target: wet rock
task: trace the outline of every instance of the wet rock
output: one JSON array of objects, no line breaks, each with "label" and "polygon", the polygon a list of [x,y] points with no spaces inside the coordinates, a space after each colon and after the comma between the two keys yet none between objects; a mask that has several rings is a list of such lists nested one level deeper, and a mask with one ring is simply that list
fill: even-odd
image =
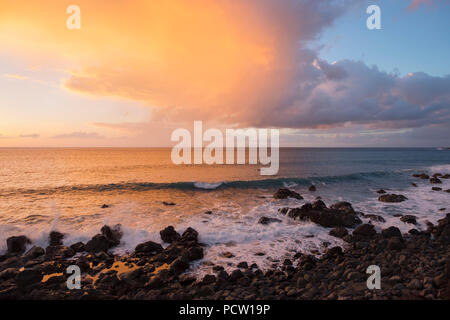
[{"label": "wet rock", "polygon": [[173,226],[169,226],[163,230],[160,231],[160,235],[162,240],[167,243],[171,243],[180,239],[181,238],[180,234],[176,232]]},{"label": "wet rock", "polygon": [[384,194],[387,192],[385,190],[381,189],[380,189],[375,192],[378,194]]},{"label": "wet rock", "polygon": [[237,267],[240,268],[248,269],[248,265],[247,262],[241,262],[237,264]]},{"label": "wet rock", "polygon": [[318,199],[311,204],[312,209],[317,210],[322,210],[327,209],[327,207],[325,203],[320,199]]},{"label": "wet rock", "polygon": [[163,204],[167,206],[174,206],[177,204],[173,202],[171,202],[163,201]]},{"label": "wet rock", "polygon": [[224,252],[219,255],[225,258],[232,258],[235,256],[230,252]]},{"label": "wet rock", "polygon": [[152,241],[147,241],[147,242],[139,244],[136,246],[135,251],[137,253],[151,254],[155,254],[159,253],[163,251],[163,247],[159,244]]},{"label": "wet rock", "polygon": [[348,232],[346,228],[344,227],[336,227],[331,230],[330,229],[329,235],[339,238],[343,238],[348,235]]},{"label": "wet rock", "polygon": [[265,225],[266,225],[277,222],[282,222],[281,220],[274,218],[265,217],[261,217],[258,222],[259,223]]},{"label": "wet rock", "polygon": [[373,214],[368,214],[364,215],[365,218],[369,218],[371,221],[382,222],[386,222],[386,220],[381,216]]},{"label": "wet rock", "polygon": [[450,193],[450,189],[446,189],[448,190],[445,190],[445,192]]},{"label": "wet rock", "polygon": [[97,234],[90,240],[86,243],[85,248],[86,251],[91,253],[95,253],[103,251],[107,251],[111,246],[110,242],[105,236],[101,234]]},{"label": "wet rock", "polygon": [[195,246],[188,249],[188,255],[189,261],[193,261],[201,259],[204,257],[203,248],[199,246]]},{"label": "wet rock", "polygon": [[442,182],[439,178],[435,177],[431,177],[433,178],[429,178],[431,179],[429,180],[431,184],[441,184]]},{"label": "wet rock", "polygon": [[71,245],[70,247],[75,253],[76,251],[76,253],[85,251],[85,244],[82,242],[78,242],[76,243]]},{"label": "wet rock", "polygon": [[313,185],[312,185],[307,189],[311,192],[313,192],[317,190],[315,186]]},{"label": "wet rock", "polygon": [[393,238],[389,238],[387,245],[388,249],[393,250],[401,250],[405,248],[405,245],[401,238],[397,237],[391,237]]},{"label": "wet rock", "polygon": [[240,269],[237,269],[235,270],[231,273],[229,278],[230,280],[230,281],[234,282],[242,278],[244,275]]},{"label": "wet rock", "polygon": [[49,235],[49,245],[52,246],[58,246],[63,244],[62,241],[65,235],[57,231],[51,231]]},{"label": "wet rock", "polygon": [[348,213],[355,213],[355,212],[351,204],[351,203],[345,201],[341,201],[331,205],[330,208],[333,209]]},{"label": "wet rock", "polygon": [[432,190],[435,191],[442,191],[442,188],[438,187],[432,187]]},{"label": "wet rock", "polygon": [[352,234],[354,238],[361,239],[368,239],[373,238],[376,234],[376,232],[374,226],[370,224],[362,224],[355,229]]},{"label": "wet rock", "polygon": [[103,209],[111,207],[110,206],[106,204],[103,204],[101,207]]},{"label": "wet rock", "polygon": [[123,235],[123,233],[121,230],[121,226],[122,225],[118,224],[111,228],[110,226],[104,225],[101,229],[101,233],[107,238],[110,243],[110,247],[114,247],[120,244],[120,241]]},{"label": "wet rock", "polygon": [[202,280],[201,284],[204,285],[208,285],[212,284],[216,282],[216,277],[213,275],[205,275]]},{"label": "wet rock", "polygon": [[379,201],[389,203],[395,203],[402,202],[408,199],[404,196],[403,195],[391,194],[385,194],[387,195],[383,195],[378,198]]},{"label": "wet rock", "polygon": [[175,261],[174,260],[170,266],[170,270],[173,274],[178,275],[184,272],[188,269],[189,269],[189,262],[185,259],[183,257],[179,257],[181,258],[177,258]]},{"label": "wet rock", "polygon": [[277,190],[273,197],[276,199],[281,199],[294,198],[300,200],[304,199],[303,198],[300,194],[294,191],[292,191],[286,188],[281,188]]},{"label": "wet rock", "polygon": [[48,246],[46,249],[45,255],[47,260],[51,259],[60,258],[69,258],[74,256],[75,255],[75,251],[68,247],[60,245],[56,246]]},{"label": "wet rock", "polygon": [[397,227],[392,226],[386,229],[383,229],[381,233],[384,238],[389,238],[396,237],[401,238],[402,236],[402,235],[400,231]]},{"label": "wet rock", "polygon": [[198,232],[194,229],[190,227],[188,227],[182,235],[181,240],[183,242],[198,242]]},{"label": "wet rock", "polygon": [[37,246],[33,246],[30,250],[28,250],[23,257],[26,260],[31,260],[36,258],[45,254],[45,250],[42,248]]},{"label": "wet rock", "polygon": [[[294,208],[286,210],[280,210],[279,212],[288,216],[296,220],[307,221],[311,221],[322,226],[331,228],[339,226],[349,227],[353,227],[361,223],[361,221],[349,203],[342,202],[331,206],[330,209],[322,207],[323,202],[320,202],[321,206],[317,205],[319,200],[315,202],[315,206],[309,203],[306,204],[299,208]],[[314,209],[319,207],[319,209]]]},{"label": "wet rock", "polygon": [[18,275],[19,272],[18,269],[14,268],[8,268],[0,272],[0,280],[3,281],[8,280],[14,278]]},{"label": "wet rock", "polygon": [[31,244],[31,240],[27,238],[28,237],[21,235],[23,236],[17,236],[9,237],[7,240],[7,252],[11,254],[20,253],[21,253],[25,252],[27,244]]},{"label": "wet rock", "polygon": [[427,174],[421,173],[423,174],[413,174],[413,177],[419,178],[425,180],[429,179],[430,178]]},{"label": "wet rock", "polygon": [[411,183],[411,184],[413,187],[417,187],[419,186],[415,183]]},{"label": "wet rock", "polygon": [[403,222],[411,224],[417,224],[416,217],[413,215],[405,215],[401,217],[400,216],[400,220]]},{"label": "wet rock", "polygon": [[339,256],[343,254],[343,251],[341,247],[337,246],[335,247],[330,248],[326,251],[326,255],[329,256]]},{"label": "wet rock", "polygon": [[16,283],[21,287],[29,286],[36,283],[41,281],[43,276],[41,271],[33,269],[25,269],[17,274],[16,279]]},{"label": "wet rock", "polygon": [[208,215],[212,215],[213,212],[209,210],[207,211],[205,211],[204,214]]}]

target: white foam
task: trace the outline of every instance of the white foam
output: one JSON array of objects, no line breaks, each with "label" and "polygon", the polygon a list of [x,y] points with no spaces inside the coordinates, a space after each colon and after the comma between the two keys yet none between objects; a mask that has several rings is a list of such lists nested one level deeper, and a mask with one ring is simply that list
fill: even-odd
[{"label": "white foam", "polygon": [[221,184],[222,186],[222,182],[215,183],[199,182],[195,182],[194,185],[196,188],[203,189],[217,189]]}]

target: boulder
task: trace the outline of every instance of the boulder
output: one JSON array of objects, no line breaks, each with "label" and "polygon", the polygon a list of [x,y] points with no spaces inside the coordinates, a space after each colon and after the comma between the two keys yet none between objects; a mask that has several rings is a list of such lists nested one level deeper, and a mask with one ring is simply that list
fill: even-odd
[{"label": "boulder", "polygon": [[190,227],[188,227],[184,232],[182,235],[180,240],[183,242],[198,242],[198,232],[194,229]]},{"label": "boulder", "polygon": [[106,252],[110,247],[111,249],[111,243],[105,236],[101,234],[97,234],[90,240],[86,243],[85,248],[86,251],[91,253]]},{"label": "boulder", "polygon": [[348,232],[346,228],[341,226],[342,227],[336,227],[332,229],[329,233],[329,235],[339,238],[343,238],[348,235]]},{"label": "boulder", "polygon": [[49,235],[49,245],[52,246],[58,246],[63,244],[62,241],[65,235],[57,231],[51,231]]},{"label": "boulder", "polygon": [[163,247],[159,244],[152,241],[147,241],[147,242],[139,244],[136,246],[135,251],[136,253],[155,254],[159,253],[163,251]]},{"label": "boulder", "polygon": [[78,242],[76,243],[71,245],[70,247],[75,253],[76,251],[76,253],[85,251],[85,244],[82,242]]},{"label": "boulder", "polygon": [[32,285],[41,281],[43,276],[41,271],[33,269],[25,269],[17,274],[16,278],[16,282],[18,286],[23,287]]},{"label": "boulder", "polygon": [[313,185],[312,185],[307,189],[311,192],[313,192],[317,190],[315,186]]},{"label": "boulder", "polygon": [[392,226],[386,229],[383,229],[381,233],[384,238],[389,238],[396,237],[401,238],[402,236],[402,235],[400,231],[397,227]]},{"label": "boulder", "polygon": [[375,192],[378,194],[384,194],[387,192],[385,190],[381,189],[380,189]]},{"label": "boulder", "polygon": [[296,220],[307,221],[311,221],[325,227],[333,228],[338,226],[349,227],[353,227],[361,223],[361,221],[357,216],[356,212],[352,208],[351,204],[343,202],[333,205],[330,209],[326,208],[320,199],[313,204],[308,203],[299,208],[283,209],[279,210],[280,213]]},{"label": "boulder", "polygon": [[188,269],[189,269],[189,262],[185,259],[182,257],[180,257],[171,263],[170,268],[171,273],[178,275],[184,272]]},{"label": "boulder", "polygon": [[395,237],[391,237],[393,238],[389,238],[387,245],[388,249],[393,250],[401,250],[405,248],[405,245],[402,239],[403,238]]},{"label": "boulder", "polygon": [[31,244],[31,240],[29,239],[25,236],[21,235],[22,236],[17,236],[9,237],[7,240],[7,252],[11,254],[21,253],[25,252],[27,244]]},{"label": "boulder", "polygon": [[75,255],[75,251],[68,247],[60,245],[56,246],[48,246],[46,249],[45,256],[46,254],[46,259],[65,258],[69,258],[74,256]]},{"label": "boulder", "polygon": [[355,229],[352,234],[354,238],[359,239],[368,239],[372,238],[376,235],[376,231],[373,225],[369,224],[362,224]]},{"label": "boulder", "polygon": [[31,260],[36,258],[45,254],[45,252],[43,248],[37,246],[33,246],[31,249],[26,252],[23,258],[26,260]]},{"label": "boulder", "polygon": [[294,198],[300,200],[304,199],[303,198],[300,194],[294,191],[292,191],[286,188],[281,188],[277,190],[273,197],[276,199],[281,199]]},{"label": "boulder", "polygon": [[180,234],[176,232],[173,226],[169,226],[163,230],[160,231],[160,235],[162,240],[167,243],[171,243],[180,239],[181,238]]},{"label": "boulder", "polygon": [[327,209],[327,207],[325,203],[320,199],[318,199],[311,204],[312,209],[317,210],[322,210]]},{"label": "boulder", "polygon": [[442,191],[442,188],[438,187],[432,187],[432,191]]},{"label": "boulder", "polygon": [[382,222],[382,223],[386,222],[384,218],[381,216],[373,214],[367,214],[365,215],[364,216],[364,217],[370,219],[371,221]]},{"label": "boulder", "polygon": [[405,215],[401,217],[400,216],[400,220],[403,222],[411,224],[417,224],[416,217],[413,215]]},{"label": "boulder", "polygon": [[379,201],[389,203],[398,203],[407,200],[407,197],[403,196],[404,195],[390,194],[385,194],[387,195],[383,195],[378,198]]},{"label": "boulder", "polygon": [[431,184],[441,184],[442,182],[439,178],[435,177],[431,177],[433,178],[429,178],[431,179],[429,180]]},{"label": "boulder", "polygon": [[266,225],[277,222],[277,223],[282,222],[281,220],[274,218],[264,217],[264,216],[259,219],[258,223],[265,225]]},{"label": "boulder", "polygon": [[116,246],[120,244],[120,241],[123,235],[123,233],[121,230],[121,226],[122,225],[118,224],[111,228],[110,226],[104,225],[101,229],[101,234],[107,238],[110,242],[110,247],[112,247]]},{"label": "boulder", "polygon": [[423,174],[413,174],[413,177],[419,178],[425,180],[429,179],[430,178],[427,174],[421,173]]}]

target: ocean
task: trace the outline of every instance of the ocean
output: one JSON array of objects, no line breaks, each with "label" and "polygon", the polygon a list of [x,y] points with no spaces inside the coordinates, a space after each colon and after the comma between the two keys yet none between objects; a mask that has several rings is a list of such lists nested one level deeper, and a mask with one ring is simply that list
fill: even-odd
[{"label": "ocean", "polygon": [[[282,207],[295,207],[314,200],[319,195],[327,205],[340,201],[350,201],[355,209],[364,213],[381,215],[386,222],[371,222],[379,230],[393,225],[405,232],[412,228],[425,229],[427,220],[434,223],[450,211],[450,194],[443,191],[432,191],[430,182],[411,177],[413,173],[450,173],[450,150],[430,148],[282,148],[280,152],[280,169],[277,176],[261,176],[259,172],[260,165],[173,165],[170,157],[171,149],[144,149],[96,148],[88,149],[63,148],[59,149],[0,149],[0,254],[6,251],[6,239],[10,236],[23,234],[32,239],[34,245],[48,246],[48,232],[56,230],[66,233],[64,244],[68,245],[80,241],[87,242],[105,224],[121,224],[124,234],[121,244],[113,252],[123,254],[133,251],[137,244],[149,240],[161,243],[159,231],[172,224],[180,233],[189,226],[199,231],[199,240],[206,245],[204,259],[192,265],[192,272],[200,275],[211,271],[211,263],[222,265],[229,271],[239,262],[257,263],[261,270],[300,251],[320,255],[327,247],[346,244],[341,240],[328,235],[329,230],[310,222],[294,221],[276,212]],[[376,190],[381,188],[391,193],[401,193],[409,199],[401,203],[391,204],[379,202]],[[286,199],[282,200],[273,199],[272,194],[280,187],[287,187],[300,193],[305,200]],[[396,214],[412,214],[417,216],[418,225],[414,226],[400,221]],[[263,216],[277,218],[282,222],[263,226],[257,222]],[[450,189],[450,181],[442,178],[441,189]],[[314,193],[307,190],[311,183],[318,188]],[[223,252],[232,252],[233,258],[223,258]],[[168,205],[163,203],[172,201],[176,205]]]}]

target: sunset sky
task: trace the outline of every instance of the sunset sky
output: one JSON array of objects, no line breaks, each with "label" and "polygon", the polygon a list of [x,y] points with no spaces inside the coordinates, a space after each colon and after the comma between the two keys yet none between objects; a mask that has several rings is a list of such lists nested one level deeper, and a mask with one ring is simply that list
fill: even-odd
[{"label": "sunset sky", "polygon": [[[24,1],[0,0],[0,147],[142,147],[171,146],[170,137],[172,130],[181,127],[190,128],[194,120],[203,120],[206,127],[281,128],[281,146],[441,147],[450,147],[450,40],[450,1],[446,0],[308,0],[172,0],[168,1],[120,0],[34,0]],[[371,3],[381,6],[382,30],[366,29],[366,9]],[[76,3],[81,9],[81,30],[66,29],[66,7]]]}]

